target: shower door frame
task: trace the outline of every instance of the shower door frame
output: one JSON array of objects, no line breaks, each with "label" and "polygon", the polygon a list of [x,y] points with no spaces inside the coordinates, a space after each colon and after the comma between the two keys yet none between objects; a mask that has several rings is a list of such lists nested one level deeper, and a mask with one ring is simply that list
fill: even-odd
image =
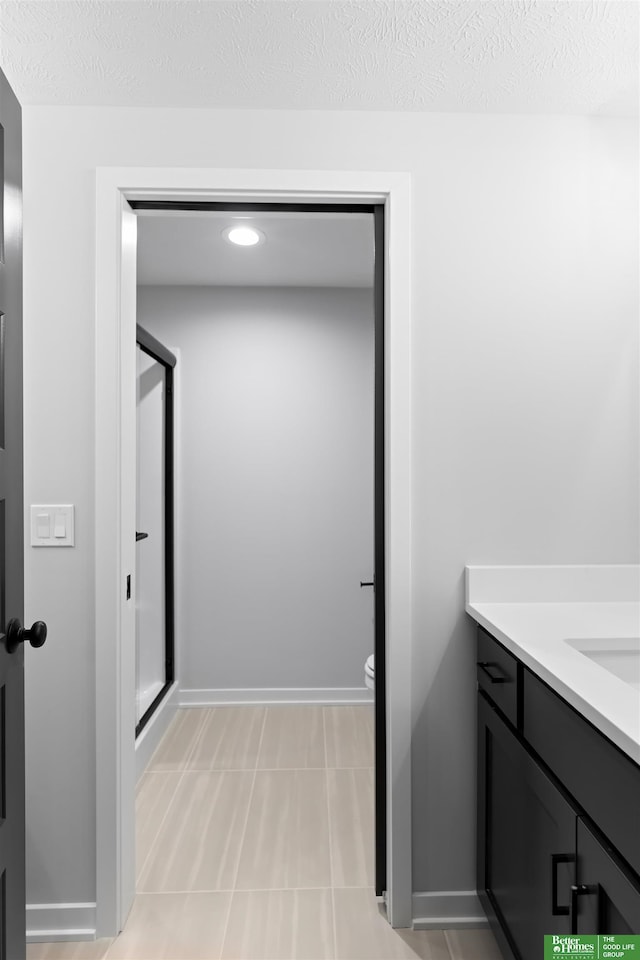
[{"label": "shower door frame", "polygon": [[[136,343],[144,353],[163,366],[165,375],[164,434],[164,609],[165,616],[164,661],[164,681],[163,686],[135,725],[135,735],[137,739],[169,692],[175,680],[175,579],[174,556],[174,401],[173,370],[176,364],[176,357],[159,341],[139,324],[136,324]],[[136,633],[136,643],[140,639]],[[136,532],[136,543],[139,538]]]}]

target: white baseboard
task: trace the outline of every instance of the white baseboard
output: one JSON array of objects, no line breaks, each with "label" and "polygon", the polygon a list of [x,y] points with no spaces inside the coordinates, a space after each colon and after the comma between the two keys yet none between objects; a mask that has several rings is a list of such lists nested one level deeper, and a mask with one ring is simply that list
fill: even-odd
[{"label": "white baseboard", "polygon": [[178,684],[176,680],[137,739],[135,745],[135,760],[136,782],[140,779],[177,709],[179,696]]},{"label": "white baseboard", "polygon": [[222,705],[257,704],[355,704],[373,702],[373,693],[366,686],[354,688],[258,688],[236,689],[181,689],[178,696],[178,706],[183,707],[200,707]]},{"label": "white baseboard", "polygon": [[[57,904],[27,904],[27,922],[26,939],[29,943],[60,941],[90,941],[96,938],[96,903],[61,903]],[[428,929],[488,928],[488,923],[475,891],[452,892],[413,893],[413,928],[417,930]]]},{"label": "white baseboard", "polygon": [[477,895],[476,891],[444,891],[435,893],[414,893],[412,897],[413,928],[417,930],[432,929],[448,929],[477,928],[488,927],[488,922]]},{"label": "white baseboard", "polygon": [[73,941],[88,941],[96,939],[96,902],[88,903],[26,904],[26,942]]}]

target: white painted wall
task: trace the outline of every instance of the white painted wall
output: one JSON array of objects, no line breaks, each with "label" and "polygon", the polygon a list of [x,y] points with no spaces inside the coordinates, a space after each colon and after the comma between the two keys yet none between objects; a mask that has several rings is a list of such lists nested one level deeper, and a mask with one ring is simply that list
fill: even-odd
[{"label": "white painted wall", "polygon": [[165,416],[166,388],[165,367],[137,347],[137,453],[136,528],[149,536],[136,544],[135,596],[136,604],[136,722],[140,719],[165,684],[165,658],[166,640],[165,617],[165,525],[164,520],[165,488]]},{"label": "white painted wall", "polygon": [[463,612],[463,564],[637,562],[640,482],[638,448],[638,127],[636,121],[586,118],[357,113],[28,107],[24,110],[25,268],[25,502],[74,502],[77,506],[77,547],[69,551],[26,551],[26,618],[48,620],[51,638],[37,656],[27,651],[27,766],[28,900],[43,903],[88,901],[95,893],[94,818],[95,807],[93,593],[94,172],[97,165],[125,165],[409,170],[413,177],[414,220],[413,687],[414,890],[421,892],[474,890],[474,629]]},{"label": "white painted wall", "polygon": [[373,650],[373,591],[360,589],[359,580],[373,578],[373,470],[374,338],[373,291],[364,289],[244,288],[161,286],[138,288],[138,322],[161,341],[180,348],[182,388],[179,423],[181,456],[180,551],[175,568],[182,615],[177,625],[182,690],[224,691],[269,688],[363,688],[363,662]]}]

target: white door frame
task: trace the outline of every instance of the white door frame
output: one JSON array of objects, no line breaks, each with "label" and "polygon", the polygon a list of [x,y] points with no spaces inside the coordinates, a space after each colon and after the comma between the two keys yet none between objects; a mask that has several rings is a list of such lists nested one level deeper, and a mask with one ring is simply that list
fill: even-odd
[{"label": "white door frame", "polygon": [[343,171],[164,168],[107,168],[96,170],[96,343],[95,366],[96,401],[95,628],[96,658],[96,870],[97,936],[114,936],[123,926],[135,895],[135,689],[135,583],[131,587],[132,600],[126,600],[126,577],[135,573],[135,440],[136,217],[126,200],[181,200],[302,203],[385,203],[385,497],[387,780],[387,912],[393,927],[412,925],[411,827],[411,307],[410,175],[403,173]]}]

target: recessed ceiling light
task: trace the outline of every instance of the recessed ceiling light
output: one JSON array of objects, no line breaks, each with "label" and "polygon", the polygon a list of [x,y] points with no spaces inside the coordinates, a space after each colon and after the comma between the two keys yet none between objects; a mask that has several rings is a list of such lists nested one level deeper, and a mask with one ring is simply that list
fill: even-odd
[{"label": "recessed ceiling light", "polygon": [[264,234],[256,228],[248,226],[232,226],[223,231],[223,234],[228,241],[234,244],[242,246],[253,246],[262,243],[266,239]]}]

